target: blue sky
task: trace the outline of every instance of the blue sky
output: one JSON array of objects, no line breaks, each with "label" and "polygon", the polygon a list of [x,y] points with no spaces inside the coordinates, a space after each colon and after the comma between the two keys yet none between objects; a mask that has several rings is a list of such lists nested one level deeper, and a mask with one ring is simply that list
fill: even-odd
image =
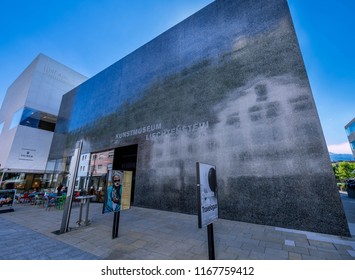
[{"label": "blue sky", "polygon": [[317,107],[326,141],[328,145],[329,150],[335,152],[346,152],[351,153],[344,128],[345,125],[355,117],[355,1],[351,0],[290,0],[288,1],[307,71],[312,90]]},{"label": "blue sky", "polygon": [[[0,103],[1,105],[7,89],[36,56],[41,52],[85,75],[91,77],[200,9],[213,1],[209,0],[63,0],[59,1],[37,0],[19,0],[15,1],[1,1],[0,6]],[[344,152],[351,153],[344,127],[355,115],[355,0],[288,0],[292,16],[324,133],[329,150],[338,153]]]}]

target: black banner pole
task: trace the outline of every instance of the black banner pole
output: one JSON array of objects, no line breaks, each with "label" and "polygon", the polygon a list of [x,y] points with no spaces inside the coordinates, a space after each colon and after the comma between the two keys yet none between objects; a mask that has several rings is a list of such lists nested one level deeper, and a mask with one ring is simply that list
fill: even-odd
[{"label": "black banner pole", "polygon": [[114,212],[113,226],[112,231],[112,239],[114,239],[118,237],[119,222],[120,216],[120,211],[116,212]]},{"label": "black banner pole", "polygon": [[115,233],[116,223],[116,212],[114,212],[114,216],[112,230],[112,239],[116,238],[115,237]]},{"label": "black banner pole", "polygon": [[215,260],[215,255],[214,242],[213,227],[213,223],[207,225],[208,243],[209,256],[209,260]]}]

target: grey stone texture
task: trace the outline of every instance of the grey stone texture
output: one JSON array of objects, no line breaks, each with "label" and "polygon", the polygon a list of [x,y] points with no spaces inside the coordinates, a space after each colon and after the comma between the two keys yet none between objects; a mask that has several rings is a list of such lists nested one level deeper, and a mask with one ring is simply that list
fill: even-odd
[{"label": "grey stone texture", "polygon": [[135,206],[187,213],[196,213],[196,182],[195,165],[197,161],[217,165],[219,208],[221,218],[253,223],[348,236],[349,231],[337,189],[320,123],[287,4],[285,0],[217,0],[106,69],[64,96],[50,158],[57,159],[70,155],[77,140],[84,140],[83,153],[100,151],[134,144],[138,144],[134,202]]}]

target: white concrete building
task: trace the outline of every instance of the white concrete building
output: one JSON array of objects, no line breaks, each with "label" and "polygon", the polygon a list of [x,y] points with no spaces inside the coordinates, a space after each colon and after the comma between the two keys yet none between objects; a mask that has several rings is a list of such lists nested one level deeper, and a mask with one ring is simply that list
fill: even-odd
[{"label": "white concrete building", "polygon": [[0,169],[2,184],[2,188],[9,188],[14,187],[27,190],[32,188],[35,189],[43,187],[42,179],[46,166],[62,97],[66,93],[86,80],[86,77],[40,53],[34,60],[21,74],[12,84],[8,89],[0,111]]}]

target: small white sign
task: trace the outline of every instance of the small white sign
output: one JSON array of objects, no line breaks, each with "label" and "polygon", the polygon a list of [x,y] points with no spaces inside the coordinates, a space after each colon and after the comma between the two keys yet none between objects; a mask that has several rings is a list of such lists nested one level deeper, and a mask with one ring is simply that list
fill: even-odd
[{"label": "small white sign", "polygon": [[35,149],[21,148],[21,151],[19,156],[19,160],[30,161],[34,161],[34,155],[36,151]]},{"label": "small white sign", "polygon": [[197,184],[198,206],[198,221],[199,227],[206,226],[212,223],[218,219],[218,207],[217,190],[217,186],[216,167],[212,165],[197,162],[196,166],[197,168]]}]

